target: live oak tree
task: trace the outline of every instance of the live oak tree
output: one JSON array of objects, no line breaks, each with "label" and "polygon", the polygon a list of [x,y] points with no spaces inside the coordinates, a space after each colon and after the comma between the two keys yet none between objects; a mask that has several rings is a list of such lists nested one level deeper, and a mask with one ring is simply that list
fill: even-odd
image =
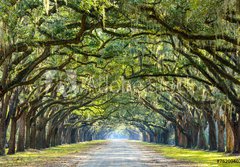
[{"label": "live oak tree", "polygon": [[[240,100],[239,93],[240,89],[239,70],[240,64],[239,53],[239,15],[238,0],[222,1],[215,0],[211,1],[163,0],[153,0],[149,1],[141,0],[118,1],[110,0],[78,0],[74,1],[66,0],[8,0],[0,3],[0,96],[1,100],[0,115],[0,155],[5,155],[5,144],[9,144],[9,154],[15,153],[15,143],[17,142],[17,151],[22,151],[26,148],[35,148],[40,149],[64,143],[72,143],[80,141],[104,138],[113,132],[119,125],[126,127],[125,132],[134,138],[140,132],[144,140],[154,142],[168,143],[169,138],[174,134],[175,144],[184,147],[189,147],[239,153],[240,149],[240,129],[239,124]],[[15,135],[18,130],[18,142]],[[225,151],[224,138],[227,142]],[[10,132],[10,138],[5,137]]]}]

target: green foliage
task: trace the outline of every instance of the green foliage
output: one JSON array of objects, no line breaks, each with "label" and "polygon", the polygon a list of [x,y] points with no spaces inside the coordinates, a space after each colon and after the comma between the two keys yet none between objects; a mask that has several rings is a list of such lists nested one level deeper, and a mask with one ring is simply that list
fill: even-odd
[{"label": "green foliage", "polygon": [[[0,55],[0,77],[6,93],[11,93],[17,88],[21,89],[19,106],[29,112],[32,107],[36,96],[44,109],[37,108],[34,118],[38,119],[40,115],[48,120],[47,125],[55,121],[60,125],[61,121],[66,125],[80,127],[87,124],[100,133],[107,124],[107,132],[112,130],[118,126],[142,126],[149,130],[154,129],[154,126],[163,126],[165,119],[180,126],[184,123],[195,124],[204,120],[196,115],[202,115],[206,106],[205,102],[212,102],[208,107],[214,110],[212,117],[219,109],[224,108],[234,112],[234,108],[238,107],[240,95],[239,65],[239,16],[236,12],[235,0],[227,2],[200,0],[165,0],[159,1],[133,0],[129,1],[91,0],[60,1],[52,0],[24,0],[20,1],[12,1],[0,2]],[[183,122],[179,122],[178,115],[183,116]],[[71,78],[69,72],[73,72],[75,76]],[[73,122],[68,121],[73,117]],[[45,53],[49,48],[49,53]]]}]

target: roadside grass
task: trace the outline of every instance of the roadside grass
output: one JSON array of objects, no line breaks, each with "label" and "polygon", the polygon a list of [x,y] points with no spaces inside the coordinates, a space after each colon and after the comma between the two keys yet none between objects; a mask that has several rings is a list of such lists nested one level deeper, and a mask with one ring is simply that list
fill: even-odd
[{"label": "roadside grass", "polygon": [[50,162],[59,160],[62,157],[76,153],[80,153],[96,146],[99,145],[106,143],[106,141],[102,140],[95,140],[95,141],[76,143],[78,144],[67,144],[55,147],[53,147],[41,150],[28,150],[25,152],[17,153],[13,155],[8,155],[1,157],[0,158],[0,167],[6,167],[25,166],[33,166],[37,164],[37,165],[46,164],[46,162]]},{"label": "roadside grass", "polygon": [[[201,150],[198,150],[186,149],[173,146],[163,145],[150,143],[142,142],[135,142],[146,147],[157,152],[164,156],[168,158],[173,158],[179,160],[187,161],[199,164],[199,166],[210,166],[229,167],[240,167],[240,160],[240,156],[233,156],[225,154],[226,153],[213,152]],[[222,163],[216,161],[220,160],[226,160],[228,161],[233,160],[236,159],[239,161],[239,163]]]}]

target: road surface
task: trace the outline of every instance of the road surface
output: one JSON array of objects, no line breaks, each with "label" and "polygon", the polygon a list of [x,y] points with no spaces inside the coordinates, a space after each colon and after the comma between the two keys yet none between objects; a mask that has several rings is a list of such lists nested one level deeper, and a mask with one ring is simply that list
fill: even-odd
[{"label": "road surface", "polygon": [[133,142],[129,142],[125,140],[113,140],[109,142],[106,145],[102,146],[96,150],[93,150],[88,154],[87,159],[76,163],[75,164],[70,166],[85,167],[156,167],[167,166],[165,167],[171,166],[175,167],[176,166],[182,166],[180,167],[187,166],[193,166],[195,165],[189,163],[166,158],[154,152],[138,145]]}]

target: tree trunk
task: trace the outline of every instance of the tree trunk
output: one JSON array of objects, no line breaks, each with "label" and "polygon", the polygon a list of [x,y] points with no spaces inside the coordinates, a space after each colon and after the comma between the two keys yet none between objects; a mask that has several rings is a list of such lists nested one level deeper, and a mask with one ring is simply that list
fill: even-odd
[{"label": "tree trunk", "polygon": [[168,143],[169,132],[167,131],[163,131],[161,134],[162,138],[161,136],[161,143],[165,144],[169,144]]},{"label": "tree trunk", "polygon": [[36,147],[36,126],[35,121],[31,124],[30,137],[30,148],[35,149]]},{"label": "tree trunk", "polygon": [[183,136],[178,127],[177,128],[177,132],[178,142],[178,146],[183,147],[184,147],[183,140]]},{"label": "tree trunk", "polygon": [[154,142],[154,133],[149,131],[148,133],[150,138],[150,142]]},{"label": "tree trunk", "polygon": [[2,104],[0,112],[0,156],[5,155],[6,138],[7,129],[6,122],[6,118],[8,105],[9,103],[10,95],[6,94],[2,97],[1,103],[2,101]]},{"label": "tree trunk", "polygon": [[36,137],[36,147],[37,149],[41,149],[46,148],[46,134],[45,127],[41,127],[41,128],[37,130]]},{"label": "tree trunk", "polygon": [[178,138],[179,146],[182,147],[186,148],[190,146],[189,145],[191,144],[191,141],[187,139],[186,135],[184,135],[178,128],[178,136],[177,134]]},{"label": "tree trunk", "polygon": [[142,132],[142,139],[145,143],[147,141],[147,137],[145,132]]},{"label": "tree trunk", "polygon": [[228,113],[226,113],[226,122],[225,120],[226,124],[226,152],[228,153],[233,152],[234,148],[232,147],[234,147],[233,138],[233,130],[231,126],[230,119]]},{"label": "tree trunk", "polygon": [[240,149],[239,143],[240,141],[239,142],[240,138],[240,121],[239,114],[237,113],[232,113],[232,120],[231,125],[233,133],[233,149],[232,153],[239,153]]},{"label": "tree trunk", "polygon": [[38,119],[37,123],[38,122],[37,126],[36,127],[37,131],[36,132],[36,147],[37,149],[41,149],[46,148],[46,128],[47,120],[42,116]]},{"label": "tree trunk", "polygon": [[174,126],[175,136],[175,146],[179,146],[179,141],[178,130],[176,126]]},{"label": "tree trunk", "polygon": [[192,148],[192,145],[193,141],[191,137],[189,136],[185,136],[186,140],[186,148]]},{"label": "tree trunk", "polygon": [[207,145],[206,138],[204,132],[204,130],[202,126],[199,127],[198,141],[197,148],[202,149],[207,149]]},{"label": "tree trunk", "polygon": [[224,139],[224,135],[225,125],[223,120],[219,119],[217,122],[218,126],[218,152],[224,152],[225,150]]},{"label": "tree trunk", "polygon": [[195,148],[196,146],[197,148],[198,142],[198,138],[199,130],[199,126],[195,125],[192,125],[191,127],[192,145],[191,147]]},{"label": "tree trunk", "polygon": [[[157,143],[158,141],[158,134],[156,130],[155,129],[154,136],[154,142]],[[134,138],[134,134],[132,134],[133,136],[133,140]]]},{"label": "tree trunk", "polygon": [[5,151],[6,137],[6,132],[5,119],[3,117],[3,115],[0,121],[0,156],[5,155]]},{"label": "tree trunk", "polygon": [[238,109],[237,107],[235,112],[231,111],[230,110],[230,114],[227,110],[226,113],[226,127],[227,141],[226,152],[230,152],[234,154],[240,152],[240,142],[239,144],[240,136],[240,127],[239,108]]},{"label": "tree trunk", "polygon": [[51,126],[49,125],[46,139],[46,148],[50,147],[51,145],[51,139],[53,134],[53,130]]},{"label": "tree trunk", "polygon": [[57,145],[61,145],[62,143],[62,137],[65,137],[63,136],[62,136],[63,128],[61,124],[58,128],[57,135],[58,136],[57,139],[56,143]]},{"label": "tree trunk", "polygon": [[17,152],[21,152],[25,151],[25,134],[26,118],[26,113],[24,110],[24,114],[23,112],[19,120],[19,128],[18,139],[17,148]]},{"label": "tree trunk", "polygon": [[26,119],[26,140],[25,147],[26,149],[30,148],[30,132],[31,130],[30,119],[28,116]]},{"label": "tree trunk", "polygon": [[[78,132],[78,142],[81,142],[81,129],[79,127]],[[97,140],[100,140],[98,139],[102,137],[99,137],[102,135],[98,134]]]},{"label": "tree trunk", "polygon": [[71,143],[76,143],[77,141],[76,142],[77,137],[76,139],[77,131],[76,127],[75,129],[74,127],[71,131],[71,136],[70,134],[71,138]]},{"label": "tree trunk", "polygon": [[58,128],[55,128],[53,131],[53,135],[51,137],[51,147],[58,145],[56,143],[57,134]]},{"label": "tree trunk", "polygon": [[207,120],[209,125],[209,150],[217,150],[217,142],[216,133],[216,129],[215,122],[213,118],[212,111],[207,110],[206,117]]},{"label": "tree trunk", "polygon": [[11,118],[11,129],[9,143],[9,147],[8,154],[15,154],[16,137],[16,128],[17,122],[16,118]]}]

